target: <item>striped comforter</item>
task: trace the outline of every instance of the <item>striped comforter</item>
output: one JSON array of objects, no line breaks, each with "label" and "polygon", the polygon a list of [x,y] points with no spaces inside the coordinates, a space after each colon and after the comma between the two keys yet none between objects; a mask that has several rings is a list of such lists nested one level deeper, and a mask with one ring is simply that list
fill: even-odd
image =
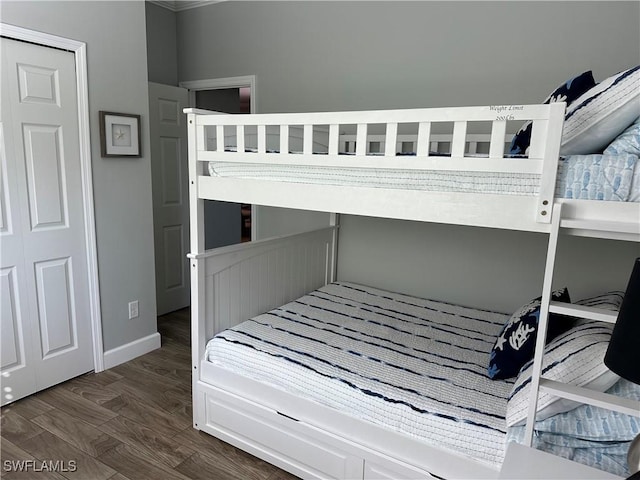
[{"label": "striped comforter", "polygon": [[492,381],[485,375],[488,358],[495,339],[506,319],[506,315],[412,297],[347,283],[335,283],[324,287],[288,304],[220,333],[208,342],[206,358],[216,365],[339,410],[344,413],[410,436],[435,446],[456,451],[495,466],[502,463],[506,437],[505,411],[513,381]]}]

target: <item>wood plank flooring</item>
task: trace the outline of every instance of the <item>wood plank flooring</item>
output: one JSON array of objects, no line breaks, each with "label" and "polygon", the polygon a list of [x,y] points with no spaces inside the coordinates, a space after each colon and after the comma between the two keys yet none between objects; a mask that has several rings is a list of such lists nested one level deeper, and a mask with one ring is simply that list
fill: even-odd
[{"label": "wood plank flooring", "polygon": [[[1,461],[0,474],[3,480],[37,480],[41,479],[76,480],[152,480],[175,479],[291,480],[295,477],[213,437],[193,429],[191,425],[190,311],[185,309],[158,318],[158,329],[162,337],[162,348],[99,374],[86,374],[1,408]],[[28,471],[15,471],[18,465],[30,467]],[[49,472],[42,462],[52,466]]]}]

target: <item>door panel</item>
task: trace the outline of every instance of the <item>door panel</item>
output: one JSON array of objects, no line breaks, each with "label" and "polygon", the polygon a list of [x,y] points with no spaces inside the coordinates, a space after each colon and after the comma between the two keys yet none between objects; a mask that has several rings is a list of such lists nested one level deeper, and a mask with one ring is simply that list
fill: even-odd
[{"label": "door panel", "polygon": [[27,192],[29,199],[29,206],[32,231],[49,228],[68,227],[66,220],[67,216],[66,212],[67,196],[63,182],[64,165],[61,156],[60,126],[32,125],[23,125],[23,135],[27,182]]},{"label": "door panel", "polygon": [[77,346],[77,327],[76,318],[73,306],[73,289],[72,285],[73,275],[71,267],[71,258],[66,258],[34,263],[37,289],[38,312],[41,334],[41,345],[43,359],[69,351]]},{"label": "door panel", "polygon": [[25,324],[25,317],[21,302],[21,290],[18,285],[17,266],[12,266],[0,269],[0,328],[2,333],[0,341],[0,367],[2,374],[1,380],[2,390],[2,405],[30,394],[36,391],[36,383],[35,366],[31,360],[33,356],[27,349],[31,342],[30,330]]},{"label": "door panel", "polygon": [[180,138],[170,137],[160,137],[159,142],[159,160],[162,178],[162,207],[180,207],[183,200],[183,185],[184,181],[181,162],[185,160],[181,154],[181,149],[182,143]]},{"label": "door panel", "polygon": [[186,115],[182,112],[187,105],[187,89],[153,83],[149,83],[150,126],[154,222],[154,232],[156,263],[156,293],[158,314],[161,315],[188,306],[190,302],[190,284],[189,265],[186,257],[189,243],[189,224],[187,142]]},{"label": "door panel", "polygon": [[16,266],[0,269],[0,314],[2,334],[1,344],[2,348],[0,352],[1,364],[2,371],[8,371],[25,365],[25,355],[24,342],[21,334],[23,330],[23,322],[18,305],[18,293],[16,273]]},{"label": "door panel", "polygon": [[18,64],[17,69],[19,80],[18,84],[20,101],[22,103],[30,103],[53,104],[59,105],[58,101],[59,99],[58,93],[60,90],[58,72],[56,68],[48,68],[32,65]]},{"label": "door panel", "polygon": [[182,265],[184,259],[175,253],[185,251],[185,245],[183,244],[184,232],[183,224],[175,226],[167,226],[163,228],[164,236],[164,248],[165,250],[163,255],[165,259],[165,282],[164,286],[166,290],[170,290],[184,286],[185,282]]},{"label": "door panel", "polygon": [[[3,388],[14,392],[10,398],[3,394],[3,403],[93,370],[93,349],[90,318],[88,280],[79,143],[78,110],[74,53],[2,38],[2,123],[4,135],[2,181],[3,222],[7,225],[0,238],[2,245],[1,270],[7,273],[2,292],[3,300],[11,298],[11,320],[5,320],[4,306],[2,328],[3,344],[24,345],[22,368],[11,367],[10,356],[3,360],[2,380]],[[27,385],[26,377],[35,378],[35,390],[25,393],[20,385]]]}]

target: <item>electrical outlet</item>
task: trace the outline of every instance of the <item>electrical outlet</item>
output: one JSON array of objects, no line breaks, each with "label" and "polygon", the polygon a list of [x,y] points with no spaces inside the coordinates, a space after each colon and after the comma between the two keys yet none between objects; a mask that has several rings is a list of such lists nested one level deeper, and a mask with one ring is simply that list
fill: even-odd
[{"label": "electrical outlet", "polygon": [[129,319],[133,319],[138,317],[139,315],[139,304],[138,300],[130,302],[129,302],[128,306],[129,310]]}]

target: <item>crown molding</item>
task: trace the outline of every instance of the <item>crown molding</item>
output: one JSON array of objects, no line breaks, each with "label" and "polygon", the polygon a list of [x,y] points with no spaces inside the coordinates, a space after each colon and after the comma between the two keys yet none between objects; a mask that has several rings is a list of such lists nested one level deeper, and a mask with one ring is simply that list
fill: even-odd
[{"label": "crown molding", "polygon": [[146,0],[149,2],[157,5],[172,11],[177,12],[223,2],[224,0]]}]

